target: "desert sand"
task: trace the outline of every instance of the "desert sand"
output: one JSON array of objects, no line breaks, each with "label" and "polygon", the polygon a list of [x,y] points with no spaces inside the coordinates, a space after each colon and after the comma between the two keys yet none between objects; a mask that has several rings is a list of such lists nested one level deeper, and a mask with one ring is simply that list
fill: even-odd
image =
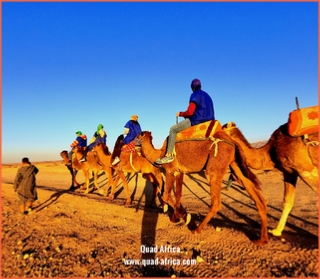
[{"label": "desert sand", "polygon": [[[260,235],[260,219],[254,203],[239,185],[234,184],[226,191],[225,186],[228,173],[222,186],[222,208],[200,234],[192,234],[188,226],[183,222],[175,224],[170,222],[169,216],[170,212],[164,213],[158,198],[151,209],[144,206],[151,200],[152,186],[138,174],[127,174],[133,199],[132,205],[124,208],[125,192],[121,183],[117,187],[115,201],[110,201],[96,190],[85,195],[82,190],[68,191],[71,179],[68,171],[62,162],[42,162],[34,164],[40,169],[37,177],[38,199],[34,204],[34,210],[26,216],[18,212],[18,199],[13,189],[13,183],[19,164],[2,165],[2,278],[43,277],[196,277],[200,278],[221,277],[318,277],[318,195],[300,180],[298,181],[295,204],[281,238],[269,235],[269,243],[261,247],[255,245],[251,242]],[[210,189],[202,173],[185,175],[182,202],[192,216],[192,223],[199,224],[208,211],[210,204]],[[283,178],[279,172],[256,172],[263,186],[263,192],[268,204],[268,227],[274,229],[281,215],[283,195]],[[107,179],[105,174],[101,171],[98,182],[100,190],[105,190]],[[77,176],[79,182],[85,182],[80,171]]]}]

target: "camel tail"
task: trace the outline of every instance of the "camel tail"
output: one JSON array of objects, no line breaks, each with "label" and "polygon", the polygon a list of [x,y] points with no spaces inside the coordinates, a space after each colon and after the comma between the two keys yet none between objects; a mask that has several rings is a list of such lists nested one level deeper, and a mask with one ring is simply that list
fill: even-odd
[{"label": "camel tail", "polygon": [[257,189],[261,190],[261,183],[256,175],[252,172],[247,163],[245,155],[243,150],[239,144],[235,142],[234,143],[236,146],[235,150],[236,162],[237,162],[239,167],[242,172],[243,175],[248,179],[252,181]]}]

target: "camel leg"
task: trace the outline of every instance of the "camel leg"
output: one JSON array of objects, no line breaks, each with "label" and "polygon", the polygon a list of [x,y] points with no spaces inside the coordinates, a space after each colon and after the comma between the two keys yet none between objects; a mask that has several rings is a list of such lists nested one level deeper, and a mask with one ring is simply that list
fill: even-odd
[{"label": "camel leg", "polygon": [[253,242],[257,245],[263,245],[267,243],[268,243],[267,219],[267,206],[266,201],[262,195],[262,194],[259,189],[256,188],[252,181],[242,175],[242,173],[238,166],[235,162],[232,162],[231,166],[235,172],[236,177],[241,183],[245,188],[250,196],[254,201],[261,219],[261,234],[260,239],[259,239]]},{"label": "camel leg", "polygon": [[[113,199],[114,201],[114,196],[116,188],[116,186],[118,183],[120,179],[120,175],[119,172],[121,172],[117,170],[117,172],[116,170],[117,175],[115,180],[113,180],[113,177],[112,180],[113,182],[111,186],[112,187],[111,189],[111,193],[109,195],[108,200],[112,201]],[[106,196],[108,192],[109,188],[107,188],[105,195]],[[112,177],[112,175],[110,176]]]},{"label": "camel leg", "polygon": [[186,210],[182,207],[181,203],[182,193],[182,188],[184,175],[183,173],[179,173],[175,178],[175,183],[176,187],[175,190],[175,201],[174,214],[178,219],[186,217]]},{"label": "camel leg", "polygon": [[[93,173],[94,187],[93,191],[97,189],[98,189],[97,181],[98,177],[98,171],[93,171]],[[89,192],[89,182],[86,188],[86,192],[85,190],[84,194],[88,194]],[[88,176],[88,181],[89,179],[89,174]]]},{"label": "camel leg", "polygon": [[85,177],[85,190],[86,188],[85,193],[85,194],[88,193],[89,187],[89,171],[87,170],[83,170],[83,173]]},{"label": "camel leg", "polygon": [[72,185],[76,185],[78,188],[80,185],[81,184],[77,182],[76,177],[78,171],[75,169],[73,169],[73,182],[74,184]]},{"label": "camel leg", "polygon": [[[119,177],[122,181],[126,192],[127,199],[125,203],[125,205],[130,205],[132,201],[131,200],[131,199],[129,191],[129,187],[124,174],[122,171],[121,171],[117,172],[117,173]],[[112,193],[113,195],[115,194],[113,193]]]},{"label": "camel leg", "polygon": [[[107,186],[106,184],[106,189],[104,195],[105,196],[107,196],[108,191],[110,187],[111,184],[112,189],[115,188],[114,183],[115,183],[113,179],[112,172],[112,171],[110,167],[105,167],[107,168],[104,168],[105,173],[106,172],[108,179]],[[100,193],[103,195],[103,191],[102,189]],[[113,199],[114,198],[110,199],[113,200]],[[114,190],[115,192],[115,189]]]},{"label": "camel leg", "polygon": [[210,186],[211,204],[211,205],[210,209],[205,218],[202,222],[197,228],[196,230],[192,231],[193,233],[198,232],[196,233],[200,233],[205,226],[212,218],[221,208],[222,207],[221,198],[221,187],[220,185],[222,181],[223,177],[223,173],[219,170],[214,173],[214,174],[210,175],[206,175]]},{"label": "camel leg", "polygon": [[282,214],[279,222],[276,228],[268,231],[275,236],[281,236],[282,232],[284,228],[288,217],[293,207],[294,203],[296,189],[297,175],[295,175],[284,173],[284,201]]},{"label": "camel leg", "polygon": [[162,175],[159,170],[159,172],[154,172],[156,173],[152,175],[153,181],[151,181],[154,185],[154,194],[153,192],[154,197],[157,197],[157,195],[162,208],[164,204],[163,203],[162,197],[164,189],[164,181]]},{"label": "camel leg", "polygon": [[166,186],[164,190],[163,197],[163,201],[168,204],[174,208],[175,208],[175,203],[172,198],[171,193],[172,190],[175,183],[175,177],[173,173],[167,173],[166,176]]},{"label": "camel leg", "polygon": [[94,171],[94,189],[92,190],[98,190],[99,187],[98,186],[97,179],[98,181],[98,175],[99,171]]},{"label": "camel leg", "polygon": [[[151,182],[153,186],[153,191],[152,200],[149,205],[146,206],[151,208],[158,194],[160,194],[161,196],[163,186],[163,182],[162,175],[159,173],[156,177],[154,173],[143,173],[142,177],[147,180]],[[160,199],[161,205],[163,205],[161,200]]]}]

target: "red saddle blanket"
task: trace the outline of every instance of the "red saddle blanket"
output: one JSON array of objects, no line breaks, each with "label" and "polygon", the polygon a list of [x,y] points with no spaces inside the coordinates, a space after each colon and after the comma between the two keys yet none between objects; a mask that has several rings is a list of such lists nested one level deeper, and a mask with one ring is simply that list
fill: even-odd
[{"label": "red saddle blanket", "polygon": [[182,131],[177,134],[176,141],[178,141],[193,138],[207,138],[214,135],[216,132],[222,129],[221,124],[218,120],[213,120],[209,121],[192,126]]},{"label": "red saddle blanket", "polygon": [[121,152],[124,152],[137,153],[137,151],[134,141],[131,141],[130,143],[122,147]]},{"label": "red saddle blanket", "polygon": [[309,107],[295,110],[291,112],[290,111],[288,122],[288,131],[289,135],[294,136],[301,136],[306,134],[310,134],[318,132],[319,128],[318,113],[318,106],[311,106],[313,107]]}]

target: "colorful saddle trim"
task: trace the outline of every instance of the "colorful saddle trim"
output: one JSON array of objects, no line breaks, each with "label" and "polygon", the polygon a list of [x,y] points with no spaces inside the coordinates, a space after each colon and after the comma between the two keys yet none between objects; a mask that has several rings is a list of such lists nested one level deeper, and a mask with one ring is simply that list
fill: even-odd
[{"label": "colorful saddle trim", "polygon": [[214,135],[214,134],[222,129],[221,123],[217,120],[212,120],[210,121],[209,121],[192,126],[178,133],[176,138],[176,142],[185,140],[196,139],[203,139],[208,138]]}]

